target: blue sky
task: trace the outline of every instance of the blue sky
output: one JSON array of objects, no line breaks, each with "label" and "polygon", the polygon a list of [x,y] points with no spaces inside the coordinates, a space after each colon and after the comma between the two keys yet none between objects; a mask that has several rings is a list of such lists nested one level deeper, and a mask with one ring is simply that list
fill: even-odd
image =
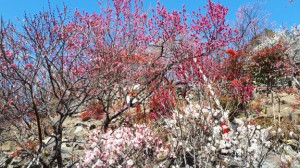
[{"label": "blue sky", "polygon": [[[294,2],[290,4],[287,0],[265,0],[263,7],[270,15],[269,20],[276,23],[276,27],[283,25],[288,28],[292,25],[296,25],[300,24],[300,0],[294,0]],[[0,15],[6,20],[10,20],[16,23],[16,18],[22,19],[25,11],[28,13],[34,14],[43,9],[43,7],[47,8],[48,4],[48,0],[0,0],[1,5],[0,8]],[[71,11],[78,7],[79,11],[84,10],[91,12],[95,11],[99,11],[97,0],[58,0],[50,0],[52,7],[58,6],[62,6],[63,2],[68,6]],[[160,2],[166,6],[168,10],[176,9],[180,9],[183,3],[185,4],[188,11],[191,11],[203,6],[206,2],[206,0],[160,0]],[[230,23],[235,19],[235,14],[239,6],[249,3],[253,3],[253,0],[213,0],[214,2],[218,1],[222,4],[229,8],[229,12],[227,18]],[[151,6],[154,7],[156,3],[156,0],[144,0],[145,9],[146,8]]]}]

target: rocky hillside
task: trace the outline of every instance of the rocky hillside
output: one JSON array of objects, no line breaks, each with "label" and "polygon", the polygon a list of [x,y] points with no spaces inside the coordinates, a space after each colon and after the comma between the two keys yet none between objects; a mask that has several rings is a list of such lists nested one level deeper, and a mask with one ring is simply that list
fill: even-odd
[{"label": "rocky hillside", "polygon": [[[299,106],[294,95],[284,94],[280,94],[273,106],[270,95],[268,98],[259,97],[259,102],[260,112],[250,117],[252,121],[258,123],[263,127],[268,127],[274,123],[274,111],[276,115],[276,123],[280,117],[282,132],[290,135],[281,138],[282,145],[286,145],[280,155],[277,151],[270,151],[269,155],[266,159],[264,166],[266,168],[281,167],[282,156],[285,155],[285,158],[291,158],[292,161],[289,167],[300,168],[300,159],[299,150],[300,143],[299,139],[300,127],[300,114],[299,110],[295,110],[294,106]],[[101,127],[101,120],[89,119],[83,121],[78,114],[71,117],[67,118],[63,125],[63,135],[62,156],[65,167],[75,167],[76,163],[84,156],[84,152],[87,147],[88,143],[89,132],[93,130]],[[27,156],[19,155],[18,152],[22,148],[14,141],[13,137],[18,131],[14,130],[14,126],[9,129],[1,130],[0,143],[0,167],[16,168],[19,167],[31,167],[33,160],[29,160]],[[47,160],[47,156],[51,155],[53,149],[54,139],[51,135],[45,135],[43,142],[47,147],[43,149],[41,158]],[[234,162],[229,164],[235,167],[244,167],[237,162]],[[224,160],[233,156],[223,155]],[[34,148],[38,145],[31,143],[32,147]],[[28,142],[34,142],[34,140],[29,138]],[[280,100],[280,109],[278,103]],[[279,113],[279,108],[280,110],[280,116]]]},{"label": "rocky hillside", "polygon": [[[87,121],[82,121],[78,116],[68,117],[64,124],[63,135],[62,156],[66,167],[74,167],[79,158],[83,156],[87,143],[87,141],[89,134],[88,132],[99,127],[100,127],[101,123],[97,120],[91,119]],[[21,149],[16,142],[8,140],[4,141],[1,141],[0,145],[0,167],[16,168],[17,167],[26,167],[30,164],[31,160],[26,159],[26,156],[16,156],[17,150]],[[49,135],[44,138],[43,143],[48,144],[47,148],[42,149],[44,150],[42,158],[46,158],[52,152],[54,138]],[[13,129],[8,130],[1,131],[1,140],[2,140],[6,137],[11,137],[14,133]]]}]

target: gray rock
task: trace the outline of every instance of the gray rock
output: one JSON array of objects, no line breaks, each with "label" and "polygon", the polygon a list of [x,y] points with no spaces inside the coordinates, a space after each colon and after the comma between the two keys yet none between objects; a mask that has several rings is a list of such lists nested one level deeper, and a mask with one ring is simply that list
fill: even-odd
[{"label": "gray rock", "polygon": [[86,129],[87,126],[88,125],[83,122],[78,122],[76,123],[75,124],[76,128],[78,126],[85,127]]},{"label": "gray rock", "polygon": [[86,148],[82,145],[84,144],[75,143],[73,146],[74,150],[84,150]]},{"label": "gray rock", "polygon": [[62,156],[63,160],[70,160],[72,157],[72,148],[70,149],[62,149]]},{"label": "gray rock", "polygon": [[284,147],[285,154],[286,153],[288,155],[293,156],[297,156],[297,152],[293,150],[291,146],[287,145]]},{"label": "gray rock", "polygon": [[72,147],[71,143],[65,143],[66,147]]},{"label": "gray rock", "polygon": [[292,168],[300,168],[300,161],[299,160],[295,160],[291,165]]},{"label": "gray rock", "polygon": [[262,168],[271,168],[280,167],[281,163],[280,155],[274,154],[270,154],[265,160],[262,166]]},{"label": "gray rock", "polygon": [[77,126],[74,132],[74,133],[76,140],[80,140],[84,139],[89,136],[89,135],[88,131],[81,126],[78,126],[78,128]]},{"label": "gray rock", "polygon": [[291,146],[287,145],[284,148],[283,154],[282,155],[276,154],[271,154],[266,158],[262,167],[263,168],[269,168],[278,167],[282,167],[281,158],[282,156],[287,155],[292,157],[299,156],[299,158],[295,158],[291,163],[290,167],[293,168],[300,168],[300,152],[298,155],[297,152],[293,150]]},{"label": "gray rock", "polygon": [[12,151],[13,150],[13,146],[16,146],[13,144],[15,143],[11,141],[8,141],[4,142],[1,146],[1,151],[7,151],[5,152]]},{"label": "gray rock", "polygon": [[75,138],[75,134],[74,133],[76,129],[77,128],[73,127],[69,129],[64,132],[64,137],[67,137],[71,140],[77,140]]},{"label": "gray rock", "polygon": [[62,153],[72,153],[73,149],[73,147],[66,147],[66,145],[62,145],[61,150]]},{"label": "gray rock", "polygon": [[55,139],[52,137],[48,137],[44,139],[43,142],[46,146],[46,148],[48,151],[52,151],[52,150],[55,145]]},{"label": "gray rock", "polygon": [[78,126],[78,128],[77,126],[74,132],[75,135],[77,135],[84,131],[84,128],[82,126]]}]

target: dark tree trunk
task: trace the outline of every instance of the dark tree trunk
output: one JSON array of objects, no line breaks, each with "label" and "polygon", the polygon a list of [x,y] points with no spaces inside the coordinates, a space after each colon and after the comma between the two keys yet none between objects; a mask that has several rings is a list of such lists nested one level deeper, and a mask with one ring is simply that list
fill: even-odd
[{"label": "dark tree trunk", "polygon": [[62,140],[62,128],[60,123],[59,126],[56,128],[55,133],[57,137],[56,138],[55,151],[55,158],[57,162],[57,167],[59,168],[63,168],[63,162],[61,150]]}]

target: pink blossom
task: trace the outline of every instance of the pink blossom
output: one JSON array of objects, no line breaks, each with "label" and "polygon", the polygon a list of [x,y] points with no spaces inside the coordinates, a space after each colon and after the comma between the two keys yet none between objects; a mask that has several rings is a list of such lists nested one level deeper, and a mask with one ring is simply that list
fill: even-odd
[{"label": "pink blossom", "polygon": [[13,65],[12,63],[10,67],[14,69],[17,68],[17,65],[13,63]]},{"label": "pink blossom", "polygon": [[[113,131],[109,131],[105,133],[101,132],[97,133],[98,132],[92,133],[89,143],[92,146],[85,152],[85,156],[82,165],[100,166],[107,166],[116,164],[116,158],[119,158],[124,163],[118,163],[118,164],[131,167],[134,163],[134,160],[138,157],[146,162],[150,160],[157,159],[156,156],[160,155],[161,156],[166,157],[166,155],[161,155],[162,151],[164,153],[168,153],[168,148],[166,148],[159,137],[148,127],[144,125],[137,125],[133,127],[121,127]],[[154,152],[153,156],[147,155],[145,150],[150,150]],[[96,134],[100,135],[97,139],[95,136]],[[102,162],[96,161],[96,159],[102,160]],[[129,151],[131,156],[127,156]],[[95,148],[95,146],[99,146],[99,148]],[[148,158],[152,156],[154,158]]]},{"label": "pink blossom", "polygon": [[25,64],[25,69],[29,69],[34,65],[32,63],[29,63]]}]

